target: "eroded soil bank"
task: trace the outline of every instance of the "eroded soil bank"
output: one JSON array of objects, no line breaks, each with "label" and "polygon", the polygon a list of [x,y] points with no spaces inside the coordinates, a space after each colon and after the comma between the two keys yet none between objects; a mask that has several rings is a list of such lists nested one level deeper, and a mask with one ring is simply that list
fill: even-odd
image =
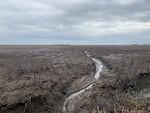
[{"label": "eroded soil bank", "polygon": [[[87,90],[90,90],[94,85],[96,81],[98,81],[101,75],[101,74],[104,70],[105,69],[103,64],[101,60],[100,62],[100,59],[98,59],[94,58],[91,52],[87,51],[84,52],[86,56],[90,58],[94,63],[96,68],[95,73],[95,74],[92,78],[90,82],[89,80],[85,86],[87,86],[82,88],[82,85],[80,89],[80,90],[75,92],[65,99],[65,101],[63,107],[63,112],[66,113],[70,113],[75,111],[75,107],[77,103],[81,101],[81,99],[85,98],[88,96],[86,95],[91,95],[91,93]],[[86,94],[87,93],[89,94]]]}]

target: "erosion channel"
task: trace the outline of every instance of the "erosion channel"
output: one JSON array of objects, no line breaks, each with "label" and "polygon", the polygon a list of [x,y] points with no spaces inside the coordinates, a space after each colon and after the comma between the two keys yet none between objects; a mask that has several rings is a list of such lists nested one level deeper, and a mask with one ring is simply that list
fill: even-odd
[{"label": "erosion channel", "polygon": [[95,82],[95,81],[99,80],[100,76],[101,76],[101,72],[104,70],[104,66],[101,60],[98,59],[93,57],[91,52],[87,51],[83,52],[85,53],[87,57],[88,57],[94,62],[96,67],[96,71],[94,77],[93,82],[92,82],[86,85],[88,86],[72,94],[68,97],[66,98],[63,106],[63,112],[66,113],[72,113],[74,111],[75,107],[75,105],[76,103],[87,95],[89,94],[85,93],[90,90],[93,86]]}]

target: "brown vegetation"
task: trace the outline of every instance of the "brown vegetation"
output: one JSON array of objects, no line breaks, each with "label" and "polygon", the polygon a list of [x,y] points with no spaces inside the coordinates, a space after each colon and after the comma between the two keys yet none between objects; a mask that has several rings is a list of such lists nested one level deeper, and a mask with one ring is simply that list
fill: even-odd
[{"label": "brown vegetation", "polygon": [[0,113],[62,113],[62,106],[65,98],[69,96],[69,92],[77,90],[84,85],[82,81],[78,82],[81,78],[89,78],[93,76],[95,68],[93,62],[89,58],[84,55],[84,50],[89,50],[95,53],[95,57],[102,59],[105,64],[109,70],[108,72],[103,74],[92,90],[93,93],[88,98],[84,98],[78,105],[74,113],[114,113],[146,113],[150,112],[150,102],[149,98],[150,92],[150,46],[140,46],[136,45],[130,46],[71,46],[64,45],[60,46],[0,46]]},{"label": "brown vegetation", "polygon": [[150,58],[150,47],[148,46],[103,46],[99,47],[92,47],[91,50],[96,53],[95,54],[97,57],[102,56],[103,59],[109,68],[109,72],[105,73],[104,74],[101,78],[102,79],[98,82],[93,90],[93,95],[92,95],[88,98],[83,101],[85,101],[81,106],[76,109],[76,113],[83,112],[85,111],[83,109],[90,109],[84,113],[138,113],[149,113],[150,111]]}]

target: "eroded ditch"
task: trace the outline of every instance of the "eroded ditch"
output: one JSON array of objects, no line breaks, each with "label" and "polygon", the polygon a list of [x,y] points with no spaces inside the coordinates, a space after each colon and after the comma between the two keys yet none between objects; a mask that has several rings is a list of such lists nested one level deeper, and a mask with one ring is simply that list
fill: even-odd
[{"label": "eroded ditch", "polygon": [[86,96],[86,92],[93,87],[93,86],[95,82],[95,81],[99,80],[99,79],[101,75],[101,72],[105,69],[103,68],[104,66],[101,60],[98,59],[93,57],[91,54],[91,52],[87,51],[83,52],[85,53],[87,57],[88,57],[94,62],[96,67],[96,71],[92,82],[91,83],[87,85],[88,86],[72,94],[67,98],[65,100],[63,107],[63,112],[66,113],[70,113],[74,111],[75,105],[78,101],[82,99],[85,94]]}]

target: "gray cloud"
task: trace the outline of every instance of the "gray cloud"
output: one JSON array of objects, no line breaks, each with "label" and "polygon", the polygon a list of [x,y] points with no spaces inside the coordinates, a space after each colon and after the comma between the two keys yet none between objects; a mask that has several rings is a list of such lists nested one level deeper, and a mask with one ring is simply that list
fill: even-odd
[{"label": "gray cloud", "polygon": [[[62,40],[59,42],[69,42],[69,40],[80,40],[85,43],[89,40],[95,42],[99,40],[104,40],[104,42],[109,42],[110,38],[106,38],[107,37],[120,37],[122,41],[121,37],[127,40],[124,36],[141,37],[145,32],[150,30],[150,1],[148,0],[89,0],[43,0],[27,0],[23,1],[17,0],[5,0],[0,2],[0,40],[6,38],[17,38],[23,39],[28,38],[32,39],[38,38],[36,39],[53,40]],[[147,33],[147,37],[150,36],[150,33]],[[96,37],[105,37],[105,38],[98,38]],[[148,41],[150,42],[150,38]]]}]

